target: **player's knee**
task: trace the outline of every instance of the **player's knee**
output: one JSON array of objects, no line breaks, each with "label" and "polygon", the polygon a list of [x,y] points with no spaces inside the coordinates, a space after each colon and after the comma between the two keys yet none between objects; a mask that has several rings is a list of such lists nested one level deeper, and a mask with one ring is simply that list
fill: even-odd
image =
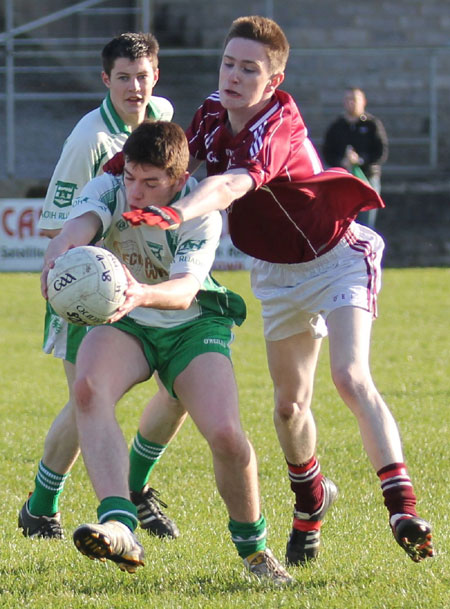
[{"label": "player's knee", "polygon": [[308,413],[310,405],[310,400],[303,400],[295,401],[281,398],[277,398],[275,404],[274,417],[286,422],[291,420],[296,417],[304,417]]},{"label": "player's knee", "polygon": [[369,385],[371,382],[370,372],[367,370],[364,374],[359,367],[353,366],[340,366],[332,369],[332,379],[339,393],[344,400],[345,401],[357,399],[367,393]]},{"label": "player's knee", "polygon": [[232,424],[229,424],[213,430],[208,439],[212,451],[217,457],[231,459],[239,458],[244,452],[248,451],[248,442],[244,433],[240,426],[238,427]]},{"label": "player's knee", "polygon": [[96,402],[96,398],[97,394],[96,385],[89,376],[81,376],[74,381],[73,390],[76,406],[77,409],[84,412],[89,412],[94,406]]}]

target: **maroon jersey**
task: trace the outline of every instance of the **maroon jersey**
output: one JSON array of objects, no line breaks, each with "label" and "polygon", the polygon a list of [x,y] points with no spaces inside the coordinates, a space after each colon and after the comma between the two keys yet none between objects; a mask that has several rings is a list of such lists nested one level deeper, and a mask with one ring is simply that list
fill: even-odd
[{"label": "maroon jersey", "polygon": [[384,206],[382,200],[369,185],[340,168],[324,171],[315,148],[307,137],[307,130],[294,100],[288,93],[277,90],[265,108],[251,119],[240,133],[234,136],[227,126],[228,114],[221,104],[217,92],[208,97],[198,110],[186,132],[192,157],[206,162],[207,175],[217,175],[232,169],[241,168],[247,170],[254,180],[255,188],[233,203],[228,210],[229,230],[234,245],[244,252],[259,259],[279,263],[293,263],[309,261],[323,254],[335,246],[360,211]]}]

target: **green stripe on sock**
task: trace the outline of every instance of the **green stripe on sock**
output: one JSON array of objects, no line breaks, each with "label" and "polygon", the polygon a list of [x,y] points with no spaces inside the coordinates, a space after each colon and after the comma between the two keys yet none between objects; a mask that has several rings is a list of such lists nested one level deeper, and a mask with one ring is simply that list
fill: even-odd
[{"label": "green stripe on sock", "polygon": [[133,441],[130,451],[130,463],[129,484],[130,490],[140,492],[147,483],[152,470],[159,461],[167,446],[153,443],[146,440],[138,431]]},{"label": "green stripe on sock", "polygon": [[259,520],[253,523],[243,523],[230,519],[228,527],[231,534],[232,540],[235,545],[240,557],[244,558],[258,551],[264,550],[266,547],[266,539],[267,535],[266,528],[266,522],[264,516],[261,516]]},{"label": "green stripe on sock", "polygon": [[115,497],[113,496],[103,499],[97,509],[97,513],[99,522],[102,523],[112,520],[116,520],[123,523],[133,532],[138,525],[137,508],[131,501],[122,497]]},{"label": "green stripe on sock", "polygon": [[29,509],[32,514],[37,516],[42,515],[50,516],[58,512],[59,497],[63,490],[65,482],[69,474],[59,474],[51,470],[40,461],[37,474],[35,480],[35,488],[29,500]]}]

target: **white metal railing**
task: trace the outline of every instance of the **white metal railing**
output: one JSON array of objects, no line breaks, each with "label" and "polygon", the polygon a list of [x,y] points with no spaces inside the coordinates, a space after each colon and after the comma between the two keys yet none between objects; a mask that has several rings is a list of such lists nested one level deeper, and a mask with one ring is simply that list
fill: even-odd
[{"label": "white metal railing", "polygon": [[[27,52],[19,49],[23,46],[39,44],[40,39],[19,39],[18,36],[31,32],[41,27],[83,11],[92,14],[129,14],[134,13],[139,17],[142,31],[150,31],[150,0],[140,0],[138,8],[103,7],[95,8],[107,0],[85,0],[75,4],[19,26],[14,26],[14,0],[4,0],[5,26],[5,31],[0,33],[0,45],[4,45],[5,51],[5,76],[6,86],[4,95],[0,95],[0,99],[5,99],[6,107],[6,173],[8,177],[14,177],[15,171],[15,101],[27,99],[77,99],[96,98],[98,95],[77,93],[47,93],[43,94],[29,93],[16,93],[15,88],[15,74],[28,72],[40,72],[57,71],[57,68],[45,67],[21,67],[15,66],[15,57],[27,57]],[[75,39],[45,39],[45,43],[59,45],[73,43]],[[66,56],[76,57],[93,55],[88,52],[70,49],[65,51]],[[85,39],[77,39],[77,44],[94,44],[99,41],[93,38]],[[39,54],[34,50],[28,52],[29,57],[36,58]],[[53,56],[65,52],[61,49],[54,49]],[[41,52],[41,56],[48,56],[48,52]],[[68,67],[64,67],[63,71],[68,71]]]},{"label": "white metal railing", "polygon": [[[5,73],[5,93],[0,93],[0,101],[5,101],[6,125],[6,176],[13,178],[15,174],[15,102],[27,100],[52,101],[101,99],[104,93],[70,91],[58,92],[17,92],[15,86],[15,76],[21,74],[49,74],[61,72],[79,72],[80,66],[28,66],[16,65],[17,59],[67,57],[83,59],[93,59],[92,65],[83,65],[83,71],[98,71],[98,47],[106,43],[109,38],[90,37],[64,38],[17,38],[23,34],[27,34],[43,26],[80,12],[100,15],[114,12],[122,14],[134,12],[139,21],[139,26],[143,32],[151,30],[152,16],[152,0],[136,0],[136,7],[123,8],[103,6],[108,0],[85,0],[22,25],[15,27],[13,14],[14,0],[4,0],[5,12],[5,32],[0,33],[0,56],[4,46],[4,67],[0,66],[0,74]],[[439,165],[438,136],[438,61],[440,54],[450,55],[450,47],[404,48],[321,48],[307,49],[291,48],[291,57],[323,56],[330,58],[338,56],[385,55],[387,59],[400,53],[427,57],[428,88],[426,106],[426,114],[429,121],[429,131],[422,137],[390,137],[391,145],[405,145],[426,147],[428,166],[420,169],[437,169]],[[160,53],[161,57],[196,56],[220,56],[220,49],[161,49]],[[394,166],[390,164],[387,170],[412,172],[417,171],[418,167],[408,166]],[[268,16],[273,16],[273,0],[265,0],[265,11]],[[41,44],[46,47],[39,50],[29,48]],[[303,104],[303,110],[308,108]]]}]

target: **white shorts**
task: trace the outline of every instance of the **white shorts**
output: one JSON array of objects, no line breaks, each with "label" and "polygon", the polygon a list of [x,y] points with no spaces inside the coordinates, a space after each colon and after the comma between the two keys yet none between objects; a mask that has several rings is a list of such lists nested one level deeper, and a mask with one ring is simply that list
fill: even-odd
[{"label": "white shorts", "polygon": [[82,326],[77,326],[69,323],[57,315],[46,301],[46,311],[44,329],[43,351],[48,354],[53,353],[54,357],[75,363],[78,349],[89,328]]},{"label": "white shorts", "polygon": [[333,249],[316,259],[305,263],[283,264],[254,260],[251,273],[251,281],[254,294],[261,301],[265,338],[270,341],[280,340],[308,330],[314,338],[321,338],[327,335],[326,319],[331,311],[344,306],[352,306],[362,308],[372,313],[375,318],[377,314],[377,295],[381,286],[381,260],[384,247],[383,239],[375,232],[367,227],[353,222],[345,235]]}]

